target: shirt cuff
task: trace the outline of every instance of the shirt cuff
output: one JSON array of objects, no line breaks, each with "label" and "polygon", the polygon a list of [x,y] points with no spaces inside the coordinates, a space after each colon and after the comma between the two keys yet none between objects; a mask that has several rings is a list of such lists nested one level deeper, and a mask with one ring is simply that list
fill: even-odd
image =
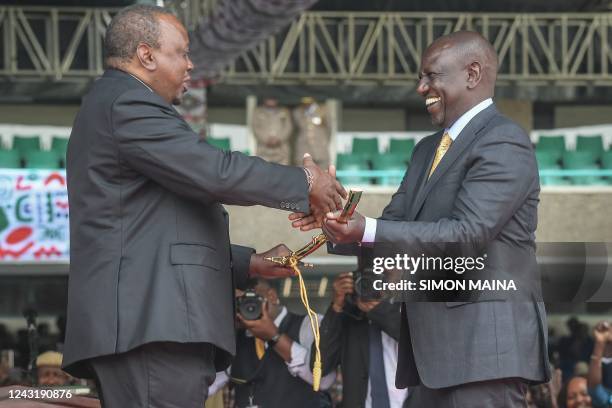
[{"label": "shirt cuff", "polygon": [[374,243],[375,241],[376,229],[377,224],[377,220],[369,217],[365,217],[365,227],[363,236],[361,242],[364,243]]},{"label": "shirt cuff", "polygon": [[306,348],[295,341],[293,341],[291,347],[291,360],[286,363],[291,374],[295,376],[299,374],[299,368],[305,364],[306,360],[306,356],[308,355],[308,351]]}]

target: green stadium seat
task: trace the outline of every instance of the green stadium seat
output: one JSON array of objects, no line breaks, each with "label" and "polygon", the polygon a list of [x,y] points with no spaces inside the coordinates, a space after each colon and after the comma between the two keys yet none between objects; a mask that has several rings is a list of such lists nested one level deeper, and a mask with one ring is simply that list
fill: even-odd
[{"label": "green stadium seat", "polygon": [[[384,154],[375,155],[372,160],[373,170],[402,170],[404,173],[408,164],[405,154],[401,153],[388,153]],[[396,177],[392,176],[388,177],[376,177],[376,183],[382,185],[399,185],[403,177],[403,174]]]},{"label": "green stadium seat", "polygon": [[18,151],[22,159],[24,158],[27,152],[40,150],[40,139],[38,135],[14,135],[12,145],[12,150]]},{"label": "green stadium seat", "polygon": [[368,155],[370,158],[379,153],[378,138],[374,137],[375,138],[352,138],[352,154],[361,154]]},{"label": "green stadium seat", "polygon": [[401,154],[410,159],[415,145],[415,139],[400,139],[390,138],[389,144],[388,153],[397,154]]},{"label": "green stadium seat", "polygon": [[[582,170],[599,169],[595,155],[593,152],[585,151],[568,151],[563,154],[563,168],[570,170]],[[604,180],[598,176],[568,176],[574,185],[595,185],[604,184]]]},{"label": "green stadium seat", "polygon": [[0,168],[7,169],[12,169],[21,168],[21,161],[20,157],[19,152],[12,150],[0,150]]},{"label": "green stadium seat", "polygon": [[69,139],[65,137],[58,136],[54,136],[52,137],[51,150],[60,153],[64,154],[67,150],[68,143]]},{"label": "green stadium seat", "polygon": [[[365,154],[353,154],[350,153],[346,154],[337,154],[336,166],[337,170],[348,170],[352,171],[357,170],[369,170],[368,163],[369,155]],[[338,178],[342,184],[370,184],[370,179],[366,177],[354,176],[340,176]]]},{"label": "green stadium seat", "polygon": [[[559,163],[557,159],[557,155],[555,152],[543,151],[536,151],[536,157],[538,165],[539,170],[556,170],[561,169],[561,165]],[[571,181],[561,176],[540,176],[540,183],[543,185],[566,185],[571,184]]]},{"label": "green stadium seat", "polygon": [[[602,164],[602,168],[608,170],[612,170],[612,150],[608,150],[604,152],[603,151],[601,160]],[[606,179],[607,180],[608,184],[612,184],[612,176],[607,176]]]},{"label": "green stadium seat", "polygon": [[597,161],[600,161],[602,154],[604,150],[603,139],[602,135],[578,135],[576,141],[576,151],[586,151],[594,153]]},{"label": "green stadium seat", "polygon": [[57,152],[51,151],[43,151],[38,150],[26,152],[24,159],[26,168],[35,169],[60,169],[60,158]]},{"label": "green stadium seat", "polygon": [[206,139],[209,144],[223,150],[227,150],[227,151],[231,150],[231,146],[230,139],[228,138],[216,138],[210,137]]},{"label": "green stadium seat", "polygon": [[545,151],[554,153],[555,161],[560,162],[565,151],[565,138],[561,135],[556,136],[540,136],[536,145],[536,151]]}]

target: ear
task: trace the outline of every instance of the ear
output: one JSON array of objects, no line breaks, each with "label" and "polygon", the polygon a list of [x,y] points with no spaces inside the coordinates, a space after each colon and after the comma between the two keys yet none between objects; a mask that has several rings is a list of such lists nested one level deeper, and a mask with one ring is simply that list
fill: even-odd
[{"label": "ear", "polygon": [[467,66],[467,89],[473,89],[479,84],[482,79],[483,70],[480,62],[474,61]]},{"label": "ear", "polygon": [[137,48],[136,54],[142,66],[149,71],[153,71],[157,68],[157,64],[151,48],[148,44],[144,43],[140,43]]}]

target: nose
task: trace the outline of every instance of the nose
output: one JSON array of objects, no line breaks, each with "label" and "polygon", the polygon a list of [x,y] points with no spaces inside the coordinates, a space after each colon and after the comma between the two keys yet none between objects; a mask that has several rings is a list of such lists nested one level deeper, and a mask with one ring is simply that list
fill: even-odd
[{"label": "nose", "polygon": [[419,79],[416,90],[421,96],[425,97],[427,94],[429,90],[429,86],[426,77]]},{"label": "nose", "polygon": [[187,72],[190,72],[194,67],[193,63],[190,57],[188,55],[187,58]]}]

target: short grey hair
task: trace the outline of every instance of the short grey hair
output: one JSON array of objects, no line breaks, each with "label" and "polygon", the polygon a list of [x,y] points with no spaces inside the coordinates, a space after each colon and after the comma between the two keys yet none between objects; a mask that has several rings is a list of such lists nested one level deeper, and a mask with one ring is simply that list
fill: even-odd
[{"label": "short grey hair", "polygon": [[115,15],[107,29],[104,41],[104,53],[107,66],[115,65],[116,62],[126,62],[131,59],[140,43],[145,43],[154,48],[159,48],[160,25],[158,19],[159,15],[174,15],[168,10],[161,7],[150,5],[134,5],[122,9]]}]

